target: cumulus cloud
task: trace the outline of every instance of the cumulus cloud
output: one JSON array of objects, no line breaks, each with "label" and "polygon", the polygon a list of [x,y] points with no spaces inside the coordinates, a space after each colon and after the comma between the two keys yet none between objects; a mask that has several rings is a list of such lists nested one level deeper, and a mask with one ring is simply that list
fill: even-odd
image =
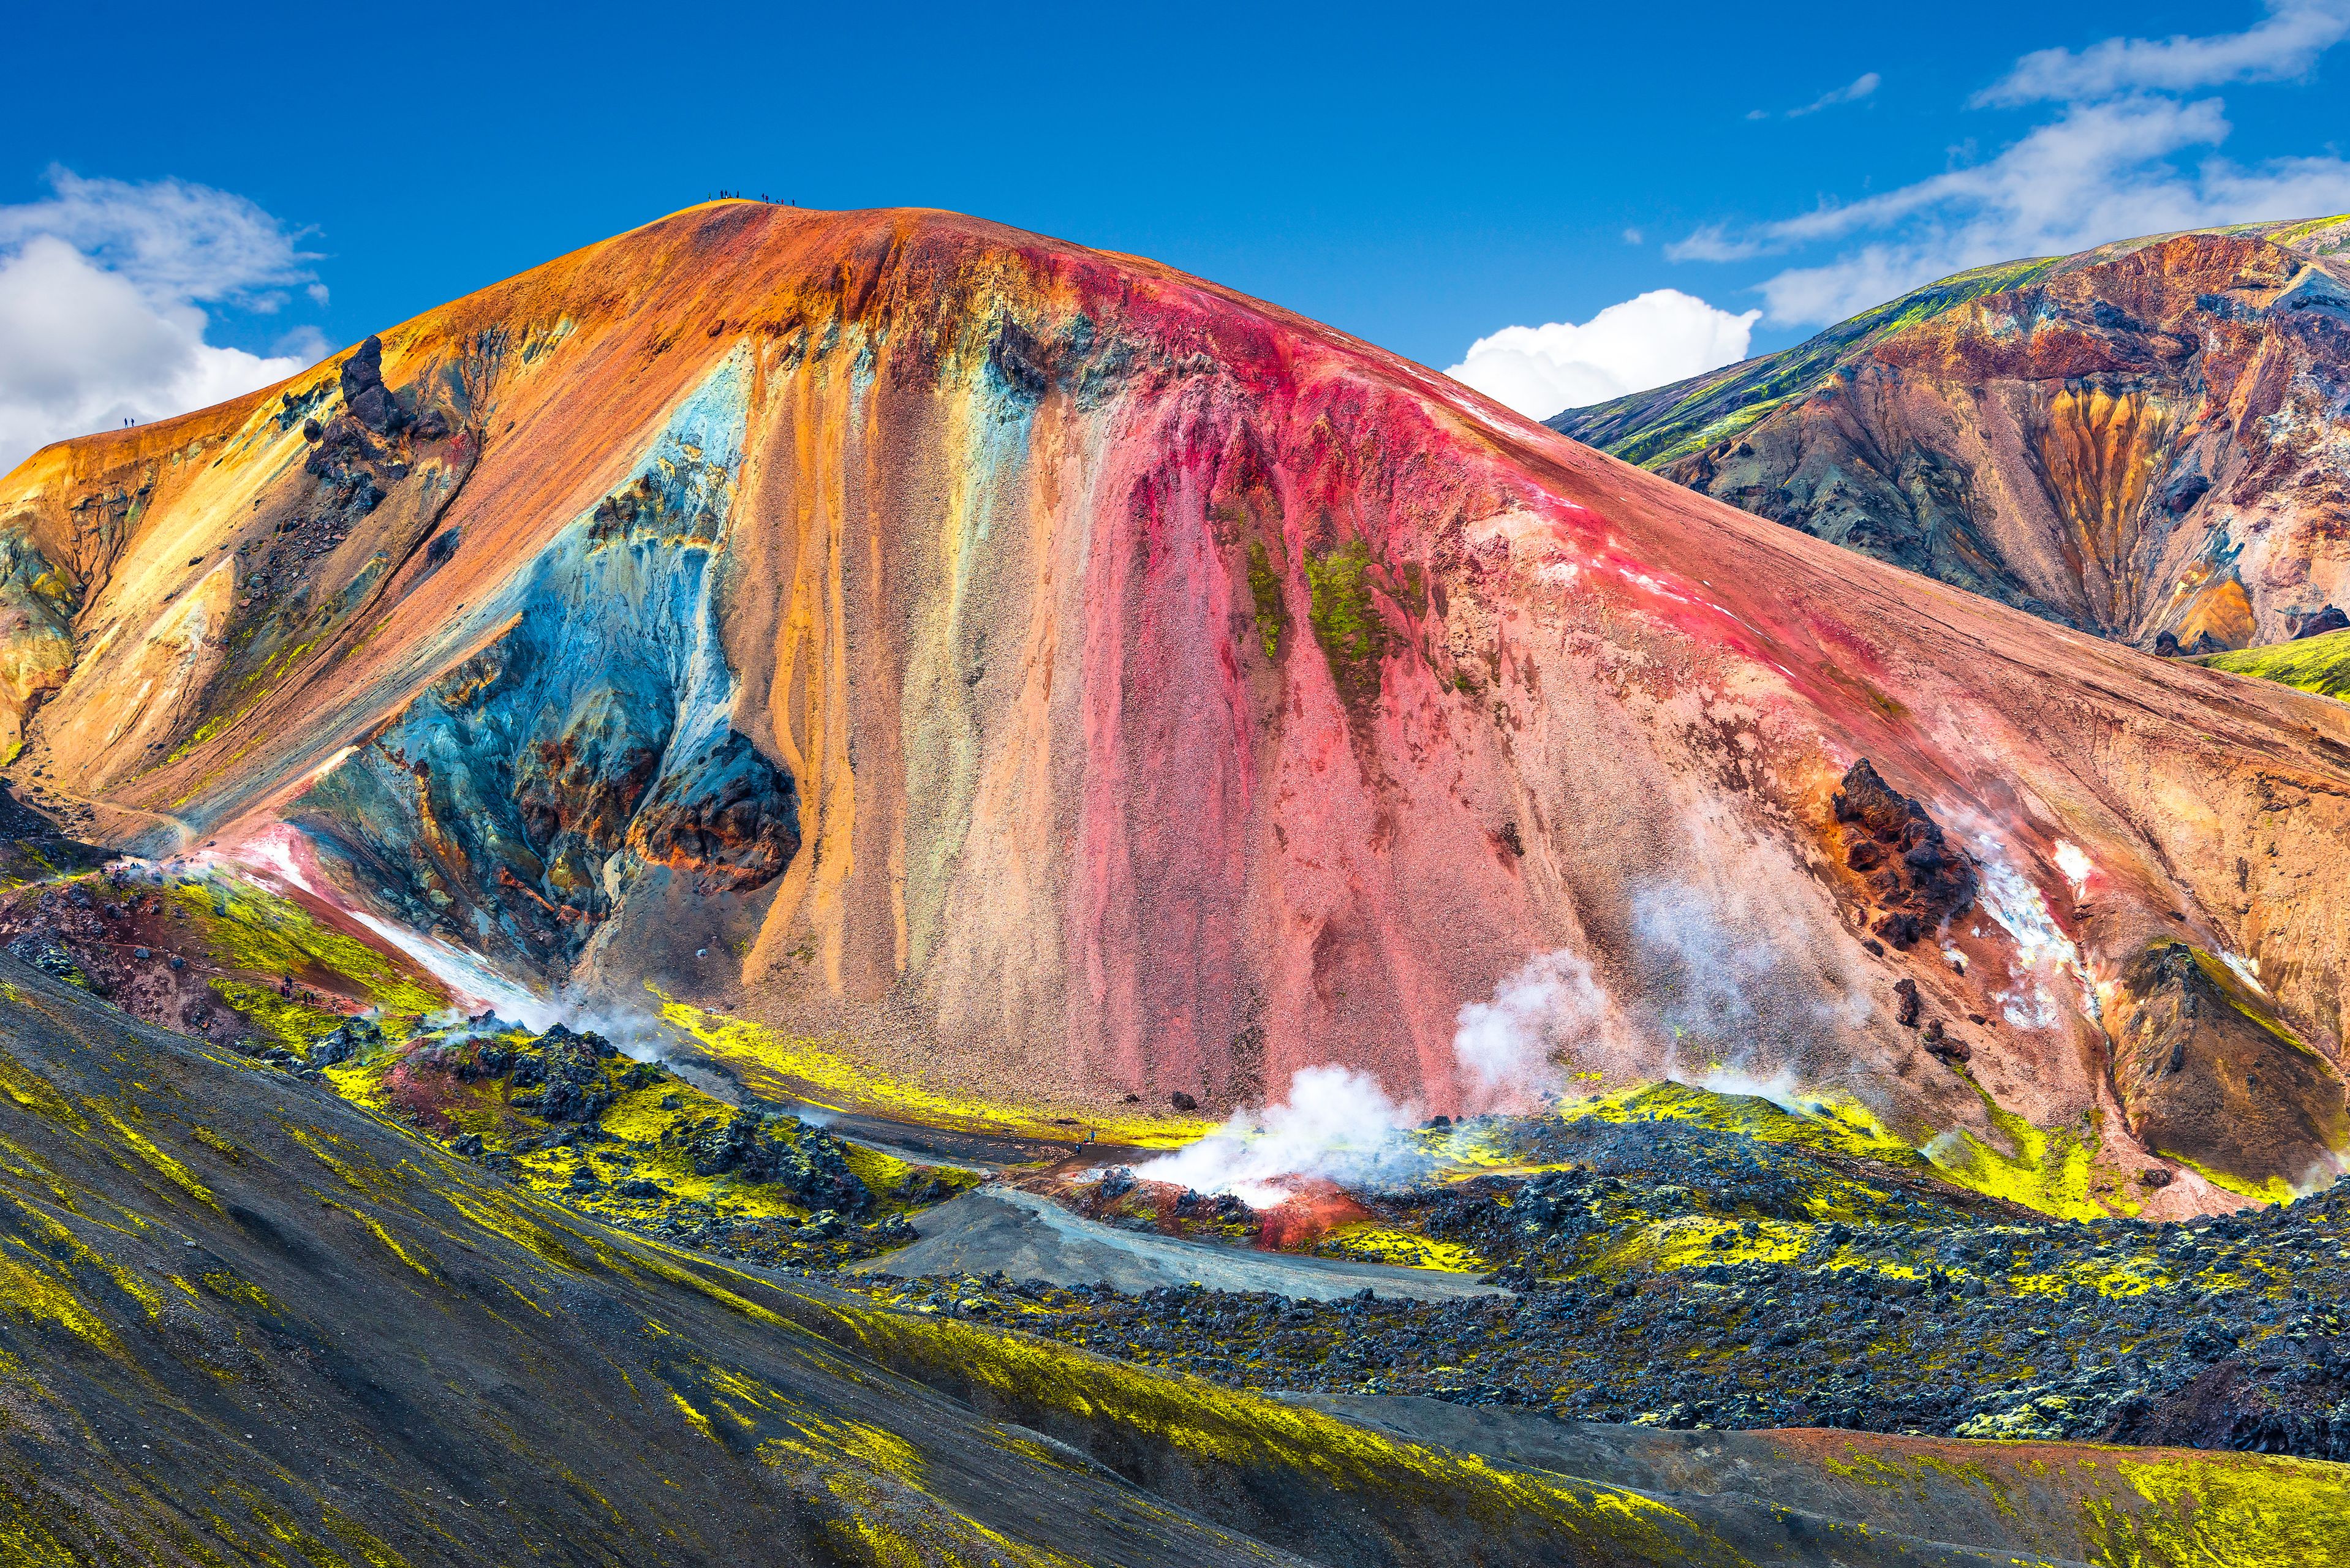
[{"label": "cumulus cloud", "polygon": [[1565,409],[1604,400],[1690,377],[1744,358],[1759,310],[1732,315],[1677,289],[1660,289],[1607,306],[1587,322],[1507,327],[1473,343],[1461,362],[1450,368],[1448,375],[1531,418],[1544,419]]},{"label": "cumulus cloud", "polygon": [[172,179],[145,183],[85,179],[61,169],[50,171],[50,199],[0,208],[0,471],[51,441],[203,407],[290,375],[324,354],[327,345],[315,327],[294,327],[265,356],[208,342],[207,304],[266,314],[280,310],[296,286],[320,300],[321,291],[294,235],[260,206],[240,196]]},{"label": "cumulus cloud", "polygon": [[1740,229],[1711,224],[1666,247],[1673,261],[1729,261],[1837,244],[1832,258],[1783,270],[1761,287],[1769,320],[1779,325],[1828,324],[1939,277],[1995,262],[2074,252],[2115,240],[2189,228],[2326,213],[2350,208],[2350,162],[2328,153],[2238,164],[2217,152],[2232,130],[2220,99],[2186,99],[2157,90],[2304,72],[2319,52],[2350,32],[2350,0],[2288,3],[2246,34],[2166,40],[2112,39],[2078,54],[2056,49],[2025,57],[1981,101],[2063,101],[2055,115],[1994,155],[1867,199]]},{"label": "cumulus cloud", "polygon": [[2138,90],[2183,92],[2231,81],[2288,79],[2307,74],[2322,53],[2350,34],[2350,0],[2271,0],[2268,18],[2245,32],[2197,37],[2175,36],[2164,40],[2111,37],[2077,53],[2063,48],[2043,49],[2022,57],[2007,77],[1974,96],[1977,106],[2012,106],[2034,102],[2085,100]]}]

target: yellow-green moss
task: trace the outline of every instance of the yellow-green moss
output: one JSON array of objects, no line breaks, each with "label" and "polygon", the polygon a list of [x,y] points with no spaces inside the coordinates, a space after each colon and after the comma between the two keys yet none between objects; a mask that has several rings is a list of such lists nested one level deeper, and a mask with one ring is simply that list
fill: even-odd
[{"label": "yellow-green moss", "polygon": [[1310,593],[1309,624],[1327,659],[1340,693],[1350,701],[1368,701],[1378,693],[1380,662],[1386,651],[1387,633],[1370,580],[1372,558],[1368,543],[1357,537],[1332,549],[1305,556],[1305,570]]},{"label": "yellow-green moss", "polygon": [[2102,1199],[2094,1191],[2097,1152],[2092,1123],[2085,1129],[2064,1126],[2045,1129],[2002,1107],[1970,1077],[1993,1127],[2008,1139],[2013,1153],[2002,1153],[1965,1129],[1956,1129],[1931,1139],[1924,1152],[1946,1179],[1958,1185],[2062,1219],[2100,1219],[2126,1209],[2111,1193]]},{"label": "yellow-green moss", "polygon": [[1078,1125],[1107,1141],[1143,1147],[1175,1147],[1205,1135],[1214,1124],[1196,1117],[1134,1115],[1089,1115],[1050,1105],[1017,1106],[953,1095],[857,1064],[827,1042],[795,1036],[678,1002],[649,984],[648,989],[660,1001],[662,1020],[691,1035],[709,1053],[776,1095],[833,1110],[868,1109],[930,1125],[1010,1134],[1029,1138],[1075,1142]]},{"label": "yellow-green moss", "polygon": [[192,926],[205,953],[220,967],[261,978],[324,971],[350,983],[362,996],[389,1013],[420,1016],[445,1008],[449,999],[438,984],[362,941],[321,926],[296,904],[240,878],[213,877],[168,888],[168,898]]},{"label": "yellow-green moss", "polygon": [[[88,1097],[83,1103],[94,1115],[111,1127],[122,1143],[175,1187],[204,1205],[216,1210],[221,1208],[217,1198],[184,1164],[161,1150],[103,1101]],[[132,1116],[139,1114],[135,1106],[126,1107]]]},{"label": "yellow-green moss", "polygon": [[1187,1377],[1140,1371],[1046,1342],[935,1320],[847,1309],[828,1309],[844,1335],[878,1358],[931,1382],[982,1388],[1028,1421],[1041,1416],[1133,1431],[1207,1464],[1306,1479],[1343,1495],[1383,1501],[1399,1514],[1441,1513],[1463,1532],[1544,1534],[1580,1541],[1607,1560],[1729,1563],[1744,1560],[1729,1544],[1678,1510],[1637,1492],[1490,1464],[1482,1458],[1410,1445],[1305,1407],[1215,1387]]},{"label": "yellow-green moss", "polygon": [[329,1032],[344,1022],[344,1016],[280,994],[271,988],[214,977],[209,984],[228,1006],[296,1054],[306,1054],[310,1042]]},{"label": "yellow-green moss", "polygon": [[1255,625],[1267,659],[1277,657],[1280,639],[1289,625],[1289,614],[1283,590],[1283,576],[1275,568],[1264,544],[1260,540],[1252,540],[1249,548],[1249,578],[1255,612]]},{"label": "yellow-green moss", "polygon": [[2350,628],[2293,641],[2206,655],[2195,660],[2213,669],[2264,680],[2339,700],[2350,700]]},{"label": "yellow-green moss", "polygon": [[1490,1272],[1494,1265],[1466,1246],[1367,1220],[1336,1226],[1319,1239],[1314,1249],[1319,1255],[1345,1257],[1403,1266],[1478,1275]]},{"label": "yellow-green moss", "polygon": [[2332,1565],[2350,1561],[2350,1492],[2338,1466],[2307,1460],[2231,1455],[2123,1457],[2116,1454],[2113,1467],[2146,1506],[2131,1508],[2094,1497],[2083,1504],[2093,1528],[2091,1561],[2104,1568],[2149,1568],[2156,1564],[2191,1563],[2217,1568],[2273,1568],[2289,1564]]},{"label": "yellow-green moss", "polygon": [[[1659,1270],[1680,1270],[1751,1262],[1791,1263],[1802,1255],[1817,1231],[1814,1226],[1781,1220],[1742,1220],[1687,1214],[1644,1225],[1615,1241],[1590,1263],[1594,1272],[1611,1277],[1642,1267]],[[1731,1240],[1724,1245],[1714,1244],[1724,1236]]]}]

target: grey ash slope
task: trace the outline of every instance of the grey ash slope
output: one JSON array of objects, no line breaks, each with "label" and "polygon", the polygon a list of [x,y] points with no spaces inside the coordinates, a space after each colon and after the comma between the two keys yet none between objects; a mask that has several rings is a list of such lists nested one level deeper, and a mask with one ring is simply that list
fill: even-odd
[{"label": "grey ash slope", "polygon": [[1053,1542],[1090,1560],[1177,1564],[1290,1560],[1159,1502],[914,1385],[835,1352],[790,1321],[791,1298],[762,1281],[622,1237],[499,1184],[318,1090],[151,1029],[10,960],[0,959],[0,1109],[8,1310],[0,1321],[9,1385],[0,1543],[11,1563],[663,1563],[872,1561],[872,1542],[899,1540],[946,1560]]}]

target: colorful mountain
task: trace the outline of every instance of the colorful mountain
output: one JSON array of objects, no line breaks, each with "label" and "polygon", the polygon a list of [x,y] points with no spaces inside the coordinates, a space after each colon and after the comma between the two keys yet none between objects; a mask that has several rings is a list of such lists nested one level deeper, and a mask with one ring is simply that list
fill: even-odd
[{"label": "colorful mountain", "polygon": [[1788,349],[1668,387],[1557,415],[1552,427],[1748,511],[2079,628],[2160,651],[2202,652],[2283,640],[2350,601],[2342,537],[2350,515],[2340,412],[2350,398],[2350,217],[2189,232],[2108,244],[2075,255],[1985,267],[1925,286]]},{"label": "colorful mountain", "polygon": [[[2338,1052],[2350,897],[2334,873],[2350,818],[2350,716],[2330,701],[2140,656],[1774,525],[1523,422],[1441,378],[1330,330],[1164,268],[935,212],[822,213],[732,201],[690,209],[429,313],[282,385],[212,410],[46,448],[0,483],[0,667],[19,781],[112,846],[240,859],[425,952],[669,1012],[720,1049],[766,1040],[777,1075],[827,1069],[944,1107],[1263,1103],[1305,1066],[1343,1063],[1427,1113],[1471,1110],[1567,1078],[1598,1090],[1669,1076],[1825,1105],[1973,1182],[2046,1206],[2188,1214],[2331,1180],[2350,1145]],[[2331,273],[2272,238],[2241,234],[2145,246],[2102,264],[2142,277],[2147,344],[2182,288],[2227,296],[2232,355],[2332,328]],[[2243,450],[2206,432],[2207,506],[2256,506]],[[2285,441],[2264,369],[2233,384]],[[2080,375],[2123,351],[2091,323]],[[2053,302],[2098,270],[2084,266],[2033,283]]]}]

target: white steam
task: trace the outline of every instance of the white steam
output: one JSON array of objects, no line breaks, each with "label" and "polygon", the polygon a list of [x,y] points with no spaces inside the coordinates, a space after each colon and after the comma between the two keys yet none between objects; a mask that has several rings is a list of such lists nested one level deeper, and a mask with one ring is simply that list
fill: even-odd
[{"label": "white steam", "polygon": [[1634,900],[1635,969],[1640,990],[1639,1020],[1666,1044],[1666,1074],[1677,1081],[1698,1082],[1699,1074],[1749,1070],[1754,1063],[1787,1064],[1818,1054],[1814,1047],[1866,1023],[1872,1006],[1864,986],[1846,981],[1841,996],[1823,987],[1823,977],[1794,961],[1776,940],[1772,911],[1710,898],[1694,888],[1661,884],[1640,890]]},{"label": "white steam", "polygon": [[[1392,1100],[1377,1076],[1328,1064],[1295,1073],[1285,1100],[1255,1111],[1243,1108],[1205,1138],[1135,1168],[1136,1176],[1210,1194],[1231,1194],[1258,1209],[1277,1203],[1305,1181],[1319,1179],[1351,1187],[1394,1187],[1427,1173],[1437,1158],[1409,1135],[1420,1119],[1419,1106]],[[1452,1051],[1469,1105],[1474,1111],[1532,1110],[1561,1086],[1554,1054],[1598,1025],[1609,1001],[1581,955],[1563,950],[1535,955],[1501,983],[1491,1001],[1466,1003],[1458,1014]]]},{"label": "white steam", "polygon": [[1563,950],[1534,956],[1499,986],[1492,1002],[1466,1003],[1460,1011],[1452,1046],[1474,1110],[1526,1110],[1561,1087],[1555,1050],[1596,1027],[1607,1012],[1607,998],[1581,955]]},{"label": "white steam", "polygon": [[[2003,1015],[2012,1025],[2026,1028],[2053,1028],[2062,1016],[2058,1006],[2046,982],[2064,976],[2078,985],[2084,1011],[2094,1019],[2100,1012],[2091,981],[2077,950],[2054,919],[2039,888],[2007,859],[2002,845],[1988,833],[1977,836],[1973,846],[1981,871],[1981,900],[1993,919],[2015,941],[2020,970],[2013,971],[2019,989],[2000,994]],[[2073,871],[2060,854],[2060,862],[2069,880]]]},{"label": "white steam", "polygon": [[2269,993],[2259,978],[2259,960],[2248,960],[2224,950],[2220,950],[2218,955],[2238,978],[2257,994],[2266,997]]},{"label": "white steam", "polygon": [[2076,898],[2085,896],[2089,878],[2095,874],[2096,867],[2080,847],[2067,841],[2057,841],[2054,854],[2055,862],[2070,885]]},{"label": "white steam", "polygon": [[1417,1108],[1390,1100],[1378,1077],[1333,1064],[1301,1069],[1293,1075],[1286,1101],[1253,1113],[1243,1109],[1207,1137],[1134,1168],[1139,1179],[1181,1186],[1202,1193],[1232,1195],[1254,1208],[1273,1207],[1290,1195],[1302,1181],[1319,1178],[1349,1187],[1389,1187],[1424,1173],[1431,1162],[1404,1134],[1417,1119]]},{"label": "white steam", "polygon": [[[1757,1095],[1793,1108],[1802,1102],[1789,1063],[1816,1054],[1819,1044],[1866,1023],[1870,1001],[1856,985],[1823,991],[1823,977],[1793,961],[1773,940],[1771,912],[1711,899],[1694,888],[1659,885],[1635,898],[1633,966],[1643,1001],[1626,1017],[1582,955],[1567,949],[1535,954],[1501,982],[1491,999],[1464,1004],[1457,1017],[1452,1054],[1465,1105],[1472,1114],[1536,1111],[1563,1089],[1561,1061],[1605,1030],[1628,1023],[1658,1043],[1666,1077],[1728,1094]],[[1136,1176],[1267,1207],[1314,1178],[1352,1187],[1391,1187],[1424,1173],[1442,1158],[1442,1141],[1412,1138],[1420,1110],[1391,1100],[1376,1076],[1325,1064],[1296,1073],[1284,1102],[1238,1113],[1206,1138],[1136,1168]]]}]

